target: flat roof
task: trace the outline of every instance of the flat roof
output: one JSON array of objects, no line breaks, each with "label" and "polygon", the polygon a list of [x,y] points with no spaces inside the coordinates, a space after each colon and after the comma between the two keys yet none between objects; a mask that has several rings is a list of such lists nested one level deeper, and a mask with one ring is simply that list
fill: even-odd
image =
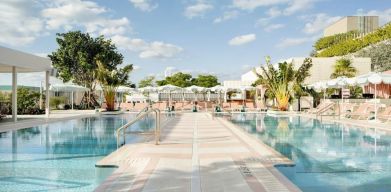
[{"label": "flat roof", "polygon": [[19,72],[39,72],[51,70],[52,68],[50,59],[23,52],[16,50],[0,46],[0,73],[11,73],[12,71],[12,67],[16,67],[18,73]]}]

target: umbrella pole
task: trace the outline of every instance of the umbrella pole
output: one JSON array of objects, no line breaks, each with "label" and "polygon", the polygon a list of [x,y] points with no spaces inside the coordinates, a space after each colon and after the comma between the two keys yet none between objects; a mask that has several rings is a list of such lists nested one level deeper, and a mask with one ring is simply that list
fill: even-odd
[{"label": "umbrella pole", "polygon": [[374,119],[376,122],[377,118],[377,84],[375,84],[375,115]]}]

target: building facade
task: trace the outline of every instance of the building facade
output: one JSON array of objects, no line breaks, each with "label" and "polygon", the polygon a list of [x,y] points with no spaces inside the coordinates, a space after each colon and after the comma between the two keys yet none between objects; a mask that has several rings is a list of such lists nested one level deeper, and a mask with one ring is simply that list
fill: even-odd
[{"label": "building facade", "polygon": [[350,31],[357,31],[362,34],[366,34],[371,32],[379,28],[379,17],[377,16],[348,16],[343,18],[332,24],[324,29],[324,36],[331,36],[336,34],[345,33],[346,33]]}]

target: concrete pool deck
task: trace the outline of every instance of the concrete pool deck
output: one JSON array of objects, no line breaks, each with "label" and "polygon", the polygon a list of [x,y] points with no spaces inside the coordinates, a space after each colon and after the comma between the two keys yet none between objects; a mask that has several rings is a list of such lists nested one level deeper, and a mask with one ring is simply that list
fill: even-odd
[{"label": "concrete pool deck", "polygon": [[190,191],[194,192],[205,191],[301,191],[273,166],[279,164],[292,164],[292,162],[261,142],[239,129],[223,118],[213,118],[209,113],[185,113],[172,118],[162,129],[160,146],[152,143],[127,144],[104,158],[95,165],[99,167],[112,166],[118,167],[95,191],[173,191]]}]

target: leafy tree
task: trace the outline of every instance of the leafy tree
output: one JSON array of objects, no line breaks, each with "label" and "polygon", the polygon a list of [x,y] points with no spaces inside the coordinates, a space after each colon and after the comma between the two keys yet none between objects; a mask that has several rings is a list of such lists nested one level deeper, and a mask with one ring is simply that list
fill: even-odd
[{"label": "leafy tree", "polygon": [[187,87],[192,85],[192,76],[191,74],[181,73],[183,72],[178,72],[171,76],[166,77],[164,80],[156,81],[156,83],[160,86],[169,84],[174,85],[180,87]]},{"label": "leafy tree", "polygon": [[123,68],[111,70],[110,70],[104,67],[108,65],[103,64],[103,62],[97,60],[98,68],[96,72],[98,81],[99,81],[102,86],[104,96],[106,101],[107,109],[109,111],[113,111],[115,107],[115,95],[117,91],[117,88],[122,85],[126,86],[130,86],[130,84],[128,80],[129,78],[129,74],[133,69],[133,65],[128,65]]},{"label": "leafy tree", "polygon": [[58,33],[56,40],[59,46],[59,47],[56,51],[49,55],[53,65],[58,71],[59,76],[65,83],[70,81],[78,85],[84,86],[90,89],[91,95],[84,98],[92,98],[92,100],[87,101],[87,105],[97,105],[93,92],[94,92],[97,81],[97,77],[95,73],[98,66],[97,61],[100,60],[105,69],[110,70],[116,69],[117,65],[121,64],[123,60],[123,56],[117,50],[116,46],[109,40],[107,40],[102,36],[94,38],[87,33],[83,33],[79,31],[73,31],[65,33]]},{"label": "leafy tree", "polygon": [[193,85],[194,85],[202,87],[213,87],[220,84],[219,82],[218,84],[218,78],[216,76],[210,75],[198,75],[198,77],[193,80]]},{"label": "leafy tree", "polygon": [[148,76],[143,79],[141,81],[140,79],[139,86],[137,87],[141,88],[149,86],[154,86],[155,77],[153,76]]},{"label": "leafy tree", "polygon": [[387,42],[381,43],[376,45],[365,48],[355,54],[356,56],[361,57],[369,57],[371,58],[372,70],[379,72],[388,71],[386,70],[391,70],[391,40]]},{"label": "leafy tree", "polygon": [[157,80],[156,83],[158,86],[163,86],[169,84],[166,79],[162,79],[164,80]]},{"label": "leafy tree", "polygon": [[261,85],[266,86],[270,93],[272,97],[276,99],[278,105],[278,109],[284,111],[288,110],[289,102],[293,96],[294,92],[293,87],[301,87],[301,85],[305,79],[305,78],[309,76],[309,70],[312,66],[312,61],[310,58],[306,58],[303,63],[298,70],[295,70],[292,63],[283,62],[278,64],[277,70],[270,62],[270,57],[267,57],[265,66],[261,66],[262,71],[263,72],[259,73],[254,70],[257,75],[259,79],[254,83],[257,85]]},{"label": "leafy tree", "polygon": [[334,66],[334,70],[330,77],[332,78],[336,78],[342,76],[350,77],[354,77],[356,75],[357,71],[357,69],[353,67],[350,59],[344,58],[342,58],[337,60],[335,65]]}]

